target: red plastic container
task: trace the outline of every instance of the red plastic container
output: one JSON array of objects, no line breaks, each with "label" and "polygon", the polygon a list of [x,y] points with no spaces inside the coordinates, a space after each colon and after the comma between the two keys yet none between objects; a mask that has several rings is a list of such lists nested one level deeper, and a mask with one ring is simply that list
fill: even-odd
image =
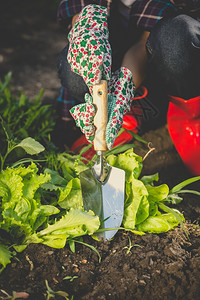
[{"label": "red plastic container", "polygon": [[200,175],[200,96],[187,100],[181,98],[175,97],[170,96],[170,100],[168,112],[167,117],[168,129],[173,142],[181,158],[184,163],[188,168],[192,174],[196,175]]}]

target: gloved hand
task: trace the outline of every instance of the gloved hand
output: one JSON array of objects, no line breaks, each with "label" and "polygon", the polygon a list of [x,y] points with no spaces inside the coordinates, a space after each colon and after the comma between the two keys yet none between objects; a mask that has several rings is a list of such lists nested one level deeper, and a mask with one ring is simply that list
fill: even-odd
[{"label": "gloved hand", "polygon": [[[134,97],[135,89],[132,78],[132,73],[126,68],[123,67],[113,73],[110,81],[108,85],[108,123],[106,129],[106,142],[108,149],[111,149],[113,145],[118,132],[122,126],[123,122],[123,117],[130,109],[131,103]],[[93,124],[94,117],[95,113],[95,108],[92,102],[92,97],[88,94],[86,94],[85,99],[86,103],[75,106],[69,111],[75,120],[77,125],[85,135],[87,139],[91,144],[94,138],[95,128]]]},{"label": "gloved hand", "polygon": [[111,48],[108,39],[107,14],[107,9],[98,5],[88,5],[82,10],[77,19],[73,27],[68,36],[69,42],[69,49],[67,58],[70,65],[72,71],[82,76],[84,80],[89,88],[91,95],[93,85],[100,83],[101,79],[109,80],[111,73]]},{"label": "gloved hand", "polygon": [[108,123],[106,129],[106,142],[108,149],[111,149],[114,143],[116,137],[123,124],[123,117],[126,113],[130,111],[131,103],[134,97],[135,91],[135,85],[134,85],[131,71],[126,68],[122,67],[114,72],[108,85]]},{"label": "gloved hand", "polygon": [[80,127],[81,131],[85,134],[85,136],[88,141],[88,142],[92,143],[92,142],[94,138],[95,128],[94,124],[95,108],[92,102],[92,98],[88,93],[86,94],[85,95],[85,103],[80,104],[76,105],[70,109],[70,112],[76,123],[76,127]]}]

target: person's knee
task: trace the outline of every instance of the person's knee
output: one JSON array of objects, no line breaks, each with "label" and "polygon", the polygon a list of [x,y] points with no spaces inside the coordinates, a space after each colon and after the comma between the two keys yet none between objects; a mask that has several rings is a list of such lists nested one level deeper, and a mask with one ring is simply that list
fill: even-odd
[{"label": "person's knee", "polygon": [[171,69],[175,68],[177,72],[181,69],[182,72],[182,68],[189,66],[191,57],[193,54],[192,47],[200,47],[200,23],[194,19],[186,15],[179,15],[173,18],[165,20],[164,19],[157,23],[157,24],[150,34],[148,41],[149,45],[152,50],[152,54],[162,59],[162,62],[170,66]]},{"label": "person's knee", "polygon": [[200,47],[200,22],[193,18],[187,15],[182,15],[175,16],[169,24],[170,28],[169,29],[175,34],[178,39],[182,40],[185,45],[191,47],[189,46],[193,46]]},{"label": "person's knee", "polygon": [[200,72],[199,68],[200,56],[200,22],[186,15],[179,15],[172,18],[158,22],[150,34],[147,44],[147,51],[149,51],[149,62],[152,70],[156,72],[166,86],[170,93],[177,94],[179,97],[181,93],[188,96],[185,97],[190,97],[191,90],[196,91],[193,93],[199,93],[199,86]]},{"label": "person's knee", "polygon": [[84,98],[85,94],[89,92],[89,90],[86,84],[81,76],[71,71],[71,67],[67,60],[67,55],[69,46],[66,46],[60,53],[58,56],[56,63],[57,70],[58,74],[59,79],[60,78],[62,86],[66,88],[73,97],[79,102],[84,102]]}]

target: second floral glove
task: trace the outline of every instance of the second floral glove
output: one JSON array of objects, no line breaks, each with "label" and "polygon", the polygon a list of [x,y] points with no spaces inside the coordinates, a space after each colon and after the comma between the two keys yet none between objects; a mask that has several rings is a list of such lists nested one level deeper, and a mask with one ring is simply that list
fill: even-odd
[{"label": "second floral glove", "polygon": [[[130,109],[132,100],[133,100],[135,92],[135,87],[133,83],[132,74],[127,68],[123,67],[113,73],[110,81],[108,85],[108,123],[106,129],[106,142],[108,149],[112,148],[116,137],[123,124],[123,117]],[[71,114],[75,120],[76,124],[81,130],[85,135],[87,140],[91,143],[94,139],[95,129],[93,122],[95,114],[95,108],[92,101],[92,97],[88,94],[86,94],[85,99],[86,103],[77,105],[73,107],[70,111]]]},{"label": "second floral glove", "polygon": [[106,142],[108,149],[112,148],[117,135],[123,124],[123,117],[126,113],[130,111],[131,104],[134,97],[135,91],[135,86],[133,82],[132,74],[130,70],[123,67],[113,73],[110,81],[108,87],[108,123],[106,129]]}]

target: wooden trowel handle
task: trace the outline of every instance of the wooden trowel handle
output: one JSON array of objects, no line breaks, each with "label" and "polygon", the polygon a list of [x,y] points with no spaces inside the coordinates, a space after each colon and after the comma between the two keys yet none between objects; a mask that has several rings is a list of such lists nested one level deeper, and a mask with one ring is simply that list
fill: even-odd
[{"label": "wooden trowel handle", "polygon": [[107,82],[106,80],[102,80],[101,82],[93,87],[93,102],[95,106],[96,110],[96,114],[94,118],[94,124],[96,128],[94,140],[94,147],[95,151],[106,151],[107,147],[105,137],[106,126],[108,121],[107,97]]}]

